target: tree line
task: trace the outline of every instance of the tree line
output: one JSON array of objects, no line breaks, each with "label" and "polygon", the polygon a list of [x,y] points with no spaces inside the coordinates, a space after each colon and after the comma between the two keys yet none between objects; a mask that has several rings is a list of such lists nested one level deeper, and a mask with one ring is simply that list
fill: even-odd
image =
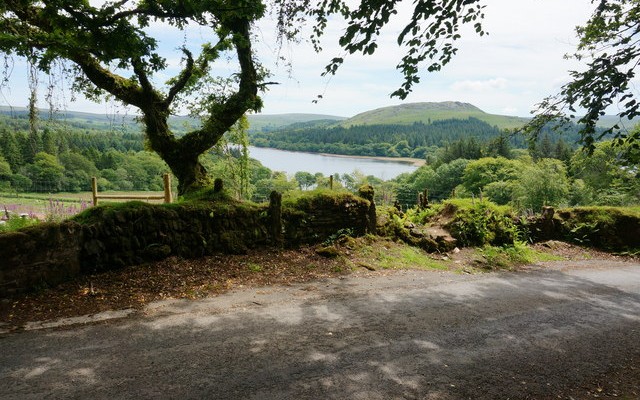
[{"label": "tree line", "polygon": [[[484,196],[500,204],[510,204],[522,209],[538,209],[543,205],[626,205],[640,203],[640,182],[637,162],[638,150],[632,145],[612,146],[612,141],[598,142],[591,157],[569,141],[572,135],[561,135],[549,130],[535,140],[521,142],[524,148],[513,148],[514,138],[506,135],[464,136],[457,140],[448,141],[442,132],[440,145],[420,146],[419,154],[411,145],[419,145],[427,142],[402,140],[402,149],[425,160],[428,164],[411,173],[387,181],[355,172],[330,177],[334,188],[355,191],[364,183],[376,186],[377,202],[390,204],[397,201],[406,208],[416,203],[417,193],[427,189],[432,201],[450,197]],[[41,130],[30,130],[25,118],[0,117],[0,189],[27,192],[89,191],[91,176],[97,176],[100,190],[162,190],[162,175],[170,169],[156,153],[145,150],[144,134],[123,129],[109,130],[74,126],[53,120],[41,121]],[[225,185],[236,198],[258,201],[265,201],[273,189],[281,192],[329,187],[329,176],[300,172],[292,176],[269,169],[256,160],[248,159],[246,124],[233,127],[219,144],[202,156],[200,161],[212,175],[224,179]],[[368,136],[364,126],[351,130],[363,135],[352,143],[366,143],[377,138],[388,141],[383,129],[392,129],[396,125],[374,127]],[[479,126],[488,125],[481,121],[470,119],[462,122]],[[438,126],[460,126],[459,121],[445,121]],[[343,134],[353,128],[343,128],[335,131]],[[319,133],[309,139],[320,140],[323,134]],[[416,124],[413,126],[427,126],[433,124]]]},{"label": "tree line", "polygon": [[[334,15],[348,24],[336,40],[343,50],[326,65],[323,75],[335,74],[349,54],[371,55],[377,51],[379,35],[396,18],[404,18],[404,25],[395,39],[403,54],[396,66],[404,81],[390,96],[405,99],[420,80],[420,71],[435,72],[446,66],[455,55],[465,24],[482,37],[486,33],[483,26],[485,2],[481,0],[453,0],[442,4],[428,0],[415,0],[410,18],[399,12],[397,0],[323,1],[243,1],[241,7],[229,7],[225,1],[192,1],[169,2],[127,1],[96,4],[75,0],[52,2],[28,1],[5,2],[0,10],[0,22],[4,28],[0,48],[6,60],[2,69],[5,84],[11,81],[14,57],[26,60],[28,72],[30,129],[35,137],[39,72],[48,75],[51,81],[69,81],[71,90],[93,100],[111,97],[140,111],[149,147],[165,161],[177,178],[179,194],[196,191],[210,184],[209,176],[199,157],[219,142],[227,131],[248,111],[259,112],[263,105],[259,94],[267,89],[269,72],[255,55],[252,47],[261,36],[254,33],[257,22],[269,15],[278,15],[275,26],[276,46],[308,39],[316,51],[321,51],[321,39]],[[550,121],[572,119],[578,107],[587,111],[579,120],[582,146],[594,152],[596,139],[601,138],[596,128],[597,121],[611,105],[617,105],[619,121],[640,116],[640,103],[636,101],[632,82],[639,59],[637,29],[640,6],[636,0],[603,0],[598,2],[589,20],[576,29],[579,41],[573,57],[587,66],[583,71],[570,71],[571,81],[562,86],[560,93],[542,102],[532,123],[528,125],[533,136]],[[151,25],[151,20],[165,24],[165,29],[182,34],[186,26],[197,25],[209,32],[212,39],[198,50],[184,46],[177,49],[182,59],[179,72],[170,78],[166,76],[170,65]],[[179,136],[168,125],[169,116],[177,108],[186,108],[203,122]],[[615,145],[638,144],[640,133],[621,129],[617,125],[609,130],[616,138]],[[216,76],[215,61],[234,60],[238,69],[226,76]],[[412,145],[401,140],[389,143],[398,154]],[[309,37],[303,33],[305,24],[310,24]]]},{"label": "tree line", "polygon": [[630,145],[616,146],[609,140],[596,143],[591,154],[579,149],[570,151],[561,147],[548,145],[541,147],[531,146],[528,150],[520,149],[511,150],[506,157],[501,155],[474,159],[458,158],[446,162],[441,158],[430,164],[421,167],[411,174],[404,174],[394,179],[396,199],[404,208],[416,205],[416,194],[426,189],[431,200],[439,200],[451,197],[472,197],[489,199],[500,205],[510,205],[520,210],[540,211],[543,206],[576,206],[599,205],[623,206],[640,204],[640,169],[634,161],[639,156],[640,150]]},{"label": "tree line", "polygon": [[[348,127],[319,125],[319,126],[303,126],[295,125],[276,130],[250,133],[252,144],[259,147],[266,147],[292,151],[299,151],[366,156],[403,157],[424,158],[435,148],[460,146],[460,144],[479,147],[480,143],[491,144],[498,144],[511,147],[526,148],[530,145],[530,140],[522,135],[516,134],[509,134],[492,125],[473,117],[463,119],[454,119],[438,120],[426,123],[418,122],[409,125],[393,124],[358,125]],[[576,143],[580,138],[580,127],[574,124],[568,124],[558,133],[549,125],[542,128],[537,140],[551,142]]]},{"label": "tree line", "polygon": [[92,176],[99,177],[102,190],[162,190],[162,180],[158,177],[168,170],[165,164],[155,155],[145,150],[142,133],[130,133],[110,132],[96,129],[76,128],[72,126],[55,122],[43,125],[43,129],[33,130],[26,130],[24,118],[0,118],[0,189],[7,190],[42,192],[77,191],[90,190],[90,181]]}]

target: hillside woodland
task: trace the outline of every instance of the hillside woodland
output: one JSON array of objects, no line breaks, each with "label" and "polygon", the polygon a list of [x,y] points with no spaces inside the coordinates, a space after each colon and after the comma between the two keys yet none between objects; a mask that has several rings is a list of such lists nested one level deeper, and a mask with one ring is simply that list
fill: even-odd
[{"label": "hillside woodland", "polygon": [[[247,134],[247,126],[234,128],[221,143],[203,156],[202,161],[213,176],[222,178],[234,197],[263,202],[272,190],[283,192],[299,189],[303,190],[329,186],[329,177],[301,171],[292,176],[266,168],[256,160],[249,159],[245,150],[248,143],[289,149],[358,155],[417,157],[428,162],[413,173],[387,181],[355,172],[333,177],[334,187],[354,191],[363,184],[375,185],[378,203],[399,204],[406,208],[417,203],[417,193],[427,190],[429,200],[439,200],[451,197],[483,196],[501,204],[510,204],[522,210],[538,210],[544,205],[631,205],[640,203],[640,181],[636,162],[638,150],[631,146],[613,147],[607,139],[597,144],[594,152],[590,157],[576,145],[577,126],[562,134],[547,130],[534,141],[501,130],[475,118],[467,118],[393,125],[323,126],[316,122],[295,123],[283,129]],[[97,176],[100,190],[162,190],[162,173],[170,170],[155,153],[147,151],[141,130],[125,122],[110,124],[79,118],[70,123],[63,120],[43,120],[39,131],[31,132],[26,114],[0,115],[0,188],[6,192],[73,192],[90,190],[90,177]],[[331,125],[336,121],[322,120]]]}]

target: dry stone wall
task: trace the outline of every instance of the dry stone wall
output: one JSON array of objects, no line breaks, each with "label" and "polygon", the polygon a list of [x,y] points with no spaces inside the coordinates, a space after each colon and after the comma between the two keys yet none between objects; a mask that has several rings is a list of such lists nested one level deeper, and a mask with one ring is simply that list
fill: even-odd
[{"label": "dry stone wall", "polygon": [[264,245],[267,240],[267,232],[263,222],[263,207],[240,204],[236,205],[208,203],[192,204],[171,207],[148,205],[143,203],[113,210],[97,208],[91,219],[97,222],[84,224],[81,258],[82,272],[89,273],[104,271],[161,259],[171,255],[183,257],[196,257],[213,254],[217,252],[230,253],[244,253],[248,248]]},{"label": "dry stone wall", "polygon": [[556,240],[562,240],[614,252],[637,252],[640,248],[640,218],[636,215],[614,207],[582,207],[556,210],[547,206],[541,215],[531,218],[523,223],[523,228],[529,232],[529,236],[533,241]]},{"label": "dry stone wall", "polygon": [[55,285],[79,274],[81,270],[80,256],[82,243],[82,225],[72,222],[65,222],[60,224],[43,224],[31,227],[15,232],[0,234],[0,297],[8,297],[28,289]]},{"label": "dry stone wall", "polygon": [[[375,233],[375,206],[372,201],[345,193],[342,197],[328,194],[323,194],[312,196],[304,196],[288,204],[284,203],[282,216],[283,226],[284,243],[292,246],[308,243],[318,243],[339,231],[348,229],[352,235],[358,236],[367,233]],[[374,214],[372,218],[371,209]]]},{"label": "dry stone wall", "polygon": [[0,234],[0,298],[6,298],[35,288],[52,286],[81,274],[96,273],[162,259],[172,255],[188,258],[223,253],[243,253],[252,248],[264,246],[292,246],[320,242],[338,231],[346,229],[357,235],[368,232],[373,203],[365,199],[347,193],[331,195],[308,195],[294,204],[281,205],[279,195],[272,195],[273,204],[266,205],[226,202],[199,202],[164,205],[154,205],[138,202],[94,207],[70,221],[59,224],[41,224],[16,232]]}]

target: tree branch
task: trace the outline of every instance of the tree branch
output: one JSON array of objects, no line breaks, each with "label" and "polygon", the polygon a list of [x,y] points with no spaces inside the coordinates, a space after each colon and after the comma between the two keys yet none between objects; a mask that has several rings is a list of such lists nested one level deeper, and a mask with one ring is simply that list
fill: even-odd
[{"label": "tree branch", "polygon": [[167,109],[170,106],[174,99],[177,94],[185,87],[189,80],[193,75],[194,66],[194,62],[193,57],[191,52],[184,47],[182,50],[187,57],[186,64],[185,68],[181,72],[176,81],[170,89],[168,94],[164,102]]},{"label": "tree branch", "polygon": [[213,106],[210,111],[210,115],[204,123],[202,129],[190,133],[181,138],[180,142],[183,148],[189,148],[199,153],[206,151],[216,143],[233,125],[237,120],[249,110],[259,110],[261,103],[257,95],[258,89],[258,78],[252,55],[250,29],[250,22],[245,19],[237,19],[226,23],[233,34],[232,41],[235,47],[240,67],[240,81],[238,91],[230,96],[224,103]]},{"label": "tree branch", "polygon": [[140,84],[145,92],[152,93],[154,90],[152,85],[148,78],[148,77],[144,69],[143,63],[141,59],[137,58],[132,60],[132,65],[135,73],[139,80]]},{"label": "tree branch", "polygon": [[124,102],[135,106],[142,109],[145,103],[142,88],[133,82],[109,71],[101,66],[99,62],[93,57],[85,53],[81,54],[77,53],[70,56],[70,59],[79,66],[90,81],[99,88],[108,92]]}]

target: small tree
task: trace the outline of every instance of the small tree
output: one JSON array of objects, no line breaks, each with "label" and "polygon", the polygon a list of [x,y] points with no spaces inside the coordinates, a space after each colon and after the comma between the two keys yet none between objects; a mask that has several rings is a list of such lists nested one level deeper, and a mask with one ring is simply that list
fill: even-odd
[{"label": "small tree", "polygon": [[10,180],[13,175],[11,169],[10,165],[0,154],[0,189],[5,190],[9,188],[10,184]]},{"label": "small tree", "polygon": [[298,183],[299,187],[301,190],[305,190],[311,187],[315,184],[316,180],[315,176],[312,174],[308,172],[303,171],[299,171],[294,174],[295,179]]},{"label": "small tree", "polygon": [[42,152],[35,154],[34,163],[27,166],[27,173],[35,185],[34,189],[37,191],[57,191],[61,190],[64,177],[64,168],[58,161],[55,156]]},{"label": "small tree", "polygon": [[519,206],[525,209],[531,209],[535,211],[540,211],[544,205],[557,206],[567,202],[570,186],[567,177],[566,168],[560,160],[545,158],[533,164],[526,166],[522,172],[515,186],[515,191],[514,195]]},{"label": "small tree", "polygon": [[469,162],[466,166],[464,170],[462,179],[464,187],[470,192],[477,195],[487,185],[493,182],[508,181],[514,180],[519,176],[522,169],[522,163],[516,160],[511,160],[501,157],[493,158],[487,157]]}]

